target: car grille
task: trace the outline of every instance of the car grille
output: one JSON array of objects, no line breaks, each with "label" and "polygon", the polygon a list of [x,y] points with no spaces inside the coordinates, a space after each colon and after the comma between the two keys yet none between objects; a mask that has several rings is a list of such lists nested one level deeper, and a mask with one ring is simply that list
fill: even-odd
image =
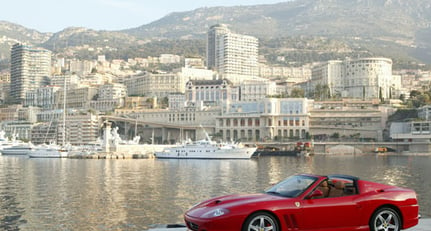
[{"label": "car grille", "polygon": [[194,231],[198,231],[199,229],[199,225],[196,224],[189,221],[187,221],[187,224],[188,228],[189,228]]}]

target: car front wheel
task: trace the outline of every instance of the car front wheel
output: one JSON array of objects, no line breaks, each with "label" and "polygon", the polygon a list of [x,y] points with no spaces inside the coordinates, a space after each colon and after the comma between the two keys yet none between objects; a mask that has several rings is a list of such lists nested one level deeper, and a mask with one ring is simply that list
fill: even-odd
[{"label": "car front wheel", "polygon": [[382,208],[378,210],[373,214],[373,215],[370,222],[370,230],[373,231],[399,231],[401,228],[401,221],[399,216],[397,212],[394,210],[390,208]]},{"label": "car front wheel", "polygon": [[278,223],[275,217],[272,215],[268,213],[264,212],[260,212],[253,214],[249,217],[248,217],[243,226],[242,231],[280,231]]}]

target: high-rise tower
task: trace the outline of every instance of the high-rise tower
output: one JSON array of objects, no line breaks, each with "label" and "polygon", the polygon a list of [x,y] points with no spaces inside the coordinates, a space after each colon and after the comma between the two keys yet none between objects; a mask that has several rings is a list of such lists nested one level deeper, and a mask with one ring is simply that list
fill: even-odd
[{"label": "high-rise tower", "polygon": [[254,37],[250,36],[231,33],[229,29],[224,24],[218,24],[211,27],[208,32],[207,41],[207,66],[209,69],[213,69],[217,71],[221,74],[228,75],[232,74],[237,75],[257,76],[258,72],[258,39]]},{"label": "high-rise tower", "polygon": [[14,103],[20,103],[24,102],[25,94],[27,91],[36,89],[46,84],[51,72],[51,52],[41,48],[34,48],[31,46],[23,44],[16,44],[12,46],[11,55],[11,76],[10,93]]},{"label": "high-rise tower", "polygon": [[208,32],[207,37],[207,65],[208,69],[216,69],[217,67],[217,58],[219,55],[218,51],[221,50],[218,48],[217,41],[224,35],[231,32],[230,31],[225,24],[218,24],[211,26]]}]

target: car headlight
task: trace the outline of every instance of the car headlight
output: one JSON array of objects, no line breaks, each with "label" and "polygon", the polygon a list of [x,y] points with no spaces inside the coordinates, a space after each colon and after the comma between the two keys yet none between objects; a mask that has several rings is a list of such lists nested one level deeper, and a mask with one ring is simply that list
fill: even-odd
[{"label": "car headlight", "polygon": [[219,217],[224,215],[230,212],[229,211],[228,209],[221,208],[217,208],[219,209],[212,210],[202,215],[204,216],[201,217],[206,218],[210,218]]}]

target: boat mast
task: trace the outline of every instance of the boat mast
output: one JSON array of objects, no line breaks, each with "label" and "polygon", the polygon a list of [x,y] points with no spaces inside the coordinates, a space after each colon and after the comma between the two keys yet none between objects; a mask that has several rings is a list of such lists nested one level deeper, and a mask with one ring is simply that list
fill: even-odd
[{"label": "boat mast", "polygon": [[63,121],[62,138],[62,146],[65,146],[65,138],[66,133],[65,130],[66,130],[65,126],[66,122],[66,75],[64,76],[63,97]]},{"label": "boat mast", "polygon": [[135,123],[135,131],[134,134],[135,132],[134,137],[138,136],[137,135],[137,118],[136,116]]}]

